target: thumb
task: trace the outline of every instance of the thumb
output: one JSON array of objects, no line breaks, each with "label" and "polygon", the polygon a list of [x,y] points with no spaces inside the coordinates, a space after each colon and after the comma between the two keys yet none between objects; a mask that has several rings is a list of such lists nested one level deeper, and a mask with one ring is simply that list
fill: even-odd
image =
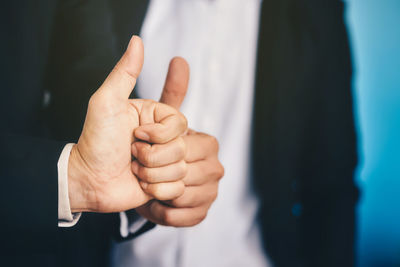
[{"label": "thumb", "polygon": [[136,83],[136,81],[141,71],[143,64],[144,54],[144,50],[142,41],[140,37],[136,36],[132,36],[132,37],[125,52],[110,74],[108,76],[102,85],[99,90],[106,92],[106,91],[118,97],[128,99]]},{"label": "thumb", "polygon": [[171,60],[167,76],[161,97],[160,102],[168,105],[174,107],[178,111],[185,97],[187,91],[189,80],[189,66],[185,59],[180,57],[176,57]]}]

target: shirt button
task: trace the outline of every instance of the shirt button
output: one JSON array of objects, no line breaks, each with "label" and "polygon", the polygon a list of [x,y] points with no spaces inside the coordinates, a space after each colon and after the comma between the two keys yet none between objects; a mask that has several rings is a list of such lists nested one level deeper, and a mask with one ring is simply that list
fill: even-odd
[{"label": "shirt button", "polygon": [[43,98],[43,102],[42,104],[44,108],[48,107],[51,101],[51,94],[50,92],[46,90],[45,92],[44,90]]}]

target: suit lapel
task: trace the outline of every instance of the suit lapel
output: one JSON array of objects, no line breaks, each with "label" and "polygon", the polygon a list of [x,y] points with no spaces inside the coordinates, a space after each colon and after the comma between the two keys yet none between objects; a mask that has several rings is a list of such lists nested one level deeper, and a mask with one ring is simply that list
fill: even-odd
[{"label": "suit lapel", "polygon": [[[259,37],[253,124],[253,162],[256,173],[256,179],[261,176],[267,177],[265,168],[268,164],[268,177],[278,176],[293,179],[298,175],[303,153],[308,149],[304,147],[308,142],[301,139],[307,136],[303,133],[307,130],[304,125],[311,125],[308,121],[312,116],[313,108],[317,103],[318,90],[311,88],[317,72],[315,51],[310,48],[316,47],[312,44],[313,38],[311,28],[307,19],[307,10],[302,1],[283,0],[279,1],[270,1],[264,0],[262,8]],[[262,183],[268,182],[264,178]]]},{"label": "suit lapel", "polygon": [[38,115],[38,111],[41,107],[43,95],[43,80],[48,53],[49,43],[54,17],[56,1],[45,0],[43,1],[28,1],[6,1],[2,2],[1,18],[2,22],[2,32],[1,53],[2,67],[1,73],[2,88],[7,90],[6,95],[8,96],[0,101],[0,113],[6,117],[0,116],[3,125],[17,131],[25,131],[37,126]]}]

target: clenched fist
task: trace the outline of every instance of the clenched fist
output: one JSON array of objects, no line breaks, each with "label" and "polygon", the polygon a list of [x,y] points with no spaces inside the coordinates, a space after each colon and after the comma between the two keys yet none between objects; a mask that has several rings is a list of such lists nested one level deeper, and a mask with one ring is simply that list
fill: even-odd
[{"label": "clenched fist", "polygon": [[[160,199],[152,200],[140,207],[136,209],[139,214],[156,223],[169,226],[182,227],[192,226],[198,224],[205,218],[210,207],[217,197],[219,180],[224,176],[224,169],[218,158],[218,143],[216,139],[209,135],[189,130],[188,134],[182,137],[182,141],[187,151],[183,160],[186,165],[186,170],[184,174],[175,171],[175,176],[169,176],[159,181],[174,181],[183,177],[183,181],[185,185],[185,189],[182,195],[171,200],[163,201],[159,201]],[[162,157],[160,152],[163,145],[158,145],[158,149],[151,149],[148,144],[136,143],[139,155],[147,153],[165,163],[169,162],[171,164],[160,168],[167,168],[176,165],[173,158]],[[143,166],[133,171],[141,179],[148,182],[153,182],[157,177],[161,177],[156,167],[151,168]],[[180,145],[174,144],[169,144],[172,151],[172,145],[178,150]],[[148,172],[148,175],[143,176],[140,172]]]},{"label": "clenched fist", "polygon": [[[211,205],[217,197],[219,181],[225,172],[218,158],[218,141],[210,135],[189,130],[186,134],[168,143],[146,142],[135,142],[132,146],[132,152],[135,159],[132,164],[132,170],[141,181],[144,191],[156,197],[135,210],[149,220],[159,224],[178,227],[192,226],[201,222],[206,216]],[[167,78],[160,101],[178,109],[185,97],[189,80],[189,66],[183,58],[175,58],[171,61]],[[184,194],[170,199],[159,197],[155,194],[163,183],[181,181],[185,184]]]}]

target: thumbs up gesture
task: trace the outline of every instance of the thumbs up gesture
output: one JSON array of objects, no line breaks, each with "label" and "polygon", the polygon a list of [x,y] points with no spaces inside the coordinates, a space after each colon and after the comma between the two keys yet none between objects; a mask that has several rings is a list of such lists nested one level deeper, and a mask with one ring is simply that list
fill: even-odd
[{"label": "thumbs up gesture", "polygon": [[159,199],[172,199],[182,195],[185,186],[181,180],[176,180],[157,183],[152,192],[146,192],[142,189],[146,184],[141,185],[132,170],[132,144],[138,139],[152,143],[164,144],[175,140],[187,130],[187,122],[184,116],[172,107],[151,100],[129,99],[141,70],[143,62],[143,45],[139,37],[133,36],[125,53],[99,89],[91,96],[83,129],[78,142],[71,150],[68,168],[68,183],[70,203],[72,212],[90,211],[95,212],[117,212],[135,208],[144,204],[155,197]]}]

